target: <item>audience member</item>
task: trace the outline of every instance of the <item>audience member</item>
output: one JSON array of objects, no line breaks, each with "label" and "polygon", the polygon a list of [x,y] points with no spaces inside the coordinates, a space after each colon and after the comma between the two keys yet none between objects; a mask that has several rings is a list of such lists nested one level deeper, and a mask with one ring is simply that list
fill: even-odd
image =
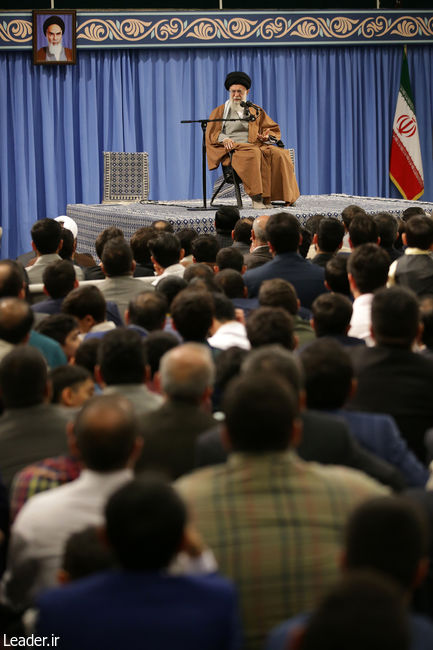
[{"label": "audience member", "polygon": [[16,345],[28,343],[29,339],[34,317],[29,305],[23,300],[16,298],[4,298],[0,300],[0,360],[10,352]]},{"label": "audience member", "polygon": [[402,235],[403,244],[407,246],[402,257],[393,262],[389,270],[388,286],[395,284],[411,289],[420,297],[433,293],[433,260],[431,256],[433,248],[433,221],[430,217],[414,215],[405,223],[405,231]]},{"label": "audience member", "polygon": [[[330,587],[338,574],[337,558],[342,531],[351,510],[363,499],[386,493],[386,489],[360,473],[341,467],[328,467],[302,461],[289,447],[294,448],[300,437],[297,400],[293,390],[278,376],[262,373],[235,378],[226,390],[224,399],[225,425],[224,437],[233,450],[226,464],[201,469],[177,481],[176,487],[193,510],[199,531],[213,550],[222,573],[234,580],[239,593],[244,629],[244,647],[249,650],[260,649],[269,630],[285,617],[310,608]],[[255,562],[244,562],[239,559],[255,557]]]},{"label": "audience member", "polygon": [[168,312],[171,313],[171,306],[172,302],[176,296],[180,291],[184,289],[188,286],[187,281],[183,278],[173,275],[162,279],[158,284],[156,288],[156,293],[162,294],[167,299],[167,304]]},{"label": "audience member", "polygon": [[68,260],[59,260],[49,265],[44,269],[42,278],[44,285],[43,291],[48,297],[47,299],[39,302],[32,305],[32,310],[37,313],[54,314],[61,312],[61,306],[65,297],[72,289],[77,287],[78,283],[73,266]]},{"label": "audience member", "polygon": [[233,247],[236,248],[244,255],[248,254],[250,252],[251,240],[251,236],[253,220],[252,218],[247,217],[245,218],[239,218],[234,227],[232,233],[233,243]]},{"label": "audience member", "polygon": [[347,296],[352,299],[347,272],[348,255],[339,254],[334,256],[326,263],[325,270],[325,287],[330,291]]},{"label": "audience member", "polygon": [[305,259],[307,258],[312,242],[312,238],[311,234],[305,227],[301,226],[301,238],[299,246],[299,254]]},{"label": "audience member", "polygon": [[82,286],[70,292],[62,304],[62,313],[73,316],[77,319],[79,328],[82,335],[91,334],[100,336],[115,328],[114,322],[106,320],[106,301],[103,293],[95,285]]},{"label": "audience member", "polygon": [[53,219],[45,218],[35,222],[32,227],[31,231],[32,241],[32,248],[36,254],[36,259],[32,265],[26,267],[28,278],[30,283],[38,283],[42,282],[44,268],[54,262],[61,260],[58,253],[62,245],[62,241],[61,237],[62,229],[61,225]]},{"label": "audience member", "polygon": [[[124,234],[122,230],[115,226],[110,226],[98,235],[95,241],[95,247],[96,253],[99,259],[102,260],[102,254],[104,246],[110,239],[119,238],[119,237],[124,238]],[[104,279],[105,277],[100,264],[85,269],[85,280]]]},{"label": "audience member", "polygon": [[364,339],[367,345],[373,345],[373,340],[371,334],[371,307],[373,299],[373,293],[378,289],[385,286],[388,277],[389,259],[387,253],[376,244],[371,243],[359,245],[350,256],[348,262],[348,278],[351,291],[354,298],[352,318],[348,335],[358,338]]},{"label": "audience member", "polygon": [[408,448],[397,427],[394,419],[388,415],[347,410],[344,407],[346,401],[356,393],[356,384],[351,360],[347,352],[335,341],[323,338],[314,342],[302,350],[299,355],[304,370],[307,401],[308,409],[324,410],[344,419],[360,445],[394,466],[402,473],[408,486],[416,487],[425,486],[428,478],[427,470]]},{"label": "audience member", "polygon": [[422,216],[426,216],[424,209],[419,206],[411,206],[413,207],[406,208],[403,212],[402,216],[402,220],[406,223],[407,222],[414,216],[420,215]]},{"label": "audience member", "polygon": [[310,308],[312,302],[317,295],[325,292],[323,269],[303,259],[298,252],[300,240],[300,224],[295,216],[285,212],[270,215],[266,228],[266,232],[271,252],[274,256],[273,260],[264,265],[247,271],[244,276],[245,282],[250,297],[257,297],[262,280],[278,277],[290,281],[294,286],[303,307]]},{"label": "audience member", "polygon": [[173,234],[174,233],[174,229],[172,224],[168,221],[164,220],[158,220],[154,222],[153,222],[152,226],[155,231],[159,234],[164,233],[169,233]]},{"label": "audience member", "polygon": [[[370,500],[356,508],[350,517],[345,532],[345,547],[342,558],[343,569],[350,575],[354,571],[365,574],[371,570],[394,581],[394,587],[399,589],[400,597],[405,606],[410,601],[414,588],[424,580],[428,566],[427,547],[427,523],[420,510],[405,499],[392,497],[382,497]],[[266,650],[282,650],[290,646],[290,641],[296,637],[296,629],[308,622],[309,614],[303,613],[277,627],[269,639]],[[433,626],[431,621],[424,617],[410,613],[410,647],[414,650],[422,650],[431,646],[433,642]],[[380,650],[389,642],[390,631],[383,629]],[[370,647],[365,637],[358,647]],[[383,611],[378,610],[379,618],[374,620],[378,626]],[[360,635],[365,634],[364,630],[359,630]],[[374,592],[371,596],[374,603]],[[402,611],[401,616],[407,615]]]},{"label": "audience member", "polygon": [[214,306],[214,316],[212,325],[210,329],[211,336],[208,339],[208,343],[214,348],[221,350],[225,350],[231,347],[238,347],[249,351],[251,346],[247,336],[245,325],[237,320],[235,314],[235,309],[231,300],[226,296],[222,294],[213,294]]},{"label": "audience member", "polygon": [[58,342],[62,349],[68,362],[74,359],[77,350],[80,344],[80,340],[79,336],[80,332],[79,324],[76,318],[71,315],[63,313],[56,313],[46,318],[37,325],[37,331],[42,334]]},{"label": "audience member", "polygon": [[148,388],[154,392],[161,393],[159,377],[159,368],[161,359],[166,352],[179,345],[179,339],[173,334],[168,332],[156,330],[148,335],[143,342],[143,347],[145,352],[147,381],[146,381]]},{"label": "audience member", "polygon": [[6,485],[10,485],[14,474],[30,463],[50,455],[66,452],[66,424],[69,419],[69,413],[50,403],[51,391],[48,380],[46,363],[40,352],[28,346],[19,346],[4,357],[0,365],[0,390],[5,411],[0,418],[0,470]]},{"label": "audience member", "polygon": [[102,542],[100,531],[96,526],[88,526],[82,530],[72,534],[68,539],[65,545],[61,567],[58,572],[58,582],[61,584],[66,584],[115,567],[115,558],[110,548]]},{"label": "audience member", "polygon": [[[102,293],[107,301],[113,301],[117,306],[122,319],[130,300],[140,293],[146,290],[146,285],[145,285],[137,278],[132,277],[135,267],[135,261],[133,260],[132,251],[128,243],[122,238],[114,238],[108,240],[104,246],[102,254],[102,269],[105,276],[105,280],[97,286]],[[151,290],[148,286],[147,290]]]},{"label": "audience member", "polygon": [[214,235],[206,234],[201,234],[196,237],[192,243],[192,247],[193,263],[200,263],[210,265],[212,271],[216,261],[216,256],[220,248],[218,240]]},{"label": "audience member", "polygon": [[421,461],[425,462],[425,450],[423,440],[426,429],[433,426],[433,403],[431,399],[431,388],[433,380],[433,362],[411,350],[419,332],[420,322],[419,306],[415,294],[408,290],[400,287],[378,290],[373,298],[372,309],[372,334],[376,344],[373,348],[352,348],[351,354],[358,383],[357,393],[349,403],[349,408],[364,411],[389,414],[394,417],[401,432],[410,447]]},{"label": "audience member", "polygon": [[76,244],[72,232],[68,229],[62,227],[61,232],[62,246],[59,251],[59,255],[61,259],[70,263],[74,271],[76,279],[80,281],[84,280],[84,272],[82,268],[75,262],[73,258],[74,254],[74,248]]},{"label": "audience member", "polygon": [[216,261],[214,267],[215,273],[227,269],[232,269],[240,273],[244,273],[246,269],[243,256],[239,249],[232,246],[220,249],[216,256]]},{"label": "audience member", "polygon": [[174,326],[185,342],[207,343],[207,336],[212,325],[214,313],[214,306],[212,295],[205,291],[201,291],[187,288],[179,293],[173,301],[171,307],[171,314]]},{"label": "audience member", "polygon": [[57,217],[56,216],[55,221],[59,222],[63,229],[65,229],[71,232],[73,236],[73,254],[72,259],[74,264],[80,267],[90,267],[95,265],[95,261],[91,254],[87,253],[79,253],[76,251],[78,234],[78,227],[76,223],[73,219],[65,215],[61,215]]},{"label": "audience member", "polygon": [[183,277],[186,268],[180,263],[183,258],[184,253],[179,240],[175,234],[168,232],[162,232],[148,242],[149,248],[151,252],[151,258],[157,278],[152,283],[155,287],[162,278],[172,275]]},{"label": "audience member", "polygon": [[[125,314],[125,320],[128,328],[136,330],[142,337],[146,336],[148,332],[161,329],[164,329],[168,307],[167,301],[162,292],[143,292],[131,300],[128,308]],[[168,277],[163,280],[172,279]]]},{"label": "audience member", "polygon": [[134,277],[145,277],[154,275],[154,268],[151,259],[151,255],[148,243],[151,239],[155,237],[155,230],[151,227],[145,226],[135,231],[130,240],[130,245],[136,265],[134,271]]},{"label": "audience member", "polygon": [[161,360],[160,371],[161,388],[167,399],[158,409],[141,417],[140,428],[144,437],[143,451],[136,467],[138,472],[149,469],[161,471],[174,479],[194,469],[194,445],[198,435],[216,423],[210,412],[210,401],[214,378],[214,366],[209,348],[195,344],[185,344],[168,351]]},{"label": "audience member", "polygon": [[309,318],[310,312],[300,306],[300,302],[297,296],[294,286],[290,282],[278,278],[274,278],[263,282],[260,288],[258,297],[260,306],[267,307],[280,307],[286,310],[292,316],[293,322],[293,330],[298,340],[299,346],[315,339],[314,333],[309,322],[302,317]]},{"label": "audience member", "polygon": [[365,345],[365,340],[348,335],[353,309],[351,301],[346,296],[336,293],[328,293],[317,297],[312,305],[312,314],[311,325],[317,338],[326,337],[331,337],[344,346]]},{"label": "audience member", "polygon": [[378,235],[377,228],[372,216],[368,214],[354,216],[352,219],[349,226],[349,239],[352,250],[361,245],[368,243],[377,244],[379,245],[380,241],[380,237]]},{"label": "audience member", "polygon": [[281,344],[285,349],[294,350],[297,344],[297,339],[294,333],[293,319],[289,313],[284,309],[280,307],[260,307],[249,314],[246,324],[247,334],[252,348],[273,344]]},{"label": "audience member", "polygon": [[215,214],[215,223],[216,237],[221,248],[232,246],[233,242],[232,236],[232,232],[236,223],[240,217],[239,209],[233,206],[220,206]]},{"label": "audience member", "polygon": [[146,360],[141,337],[139,333],[126,328],[119,328],[107,333],[102,340],[98,353],[98,364],[95,369],[95,375],[99,383],[103,388],[103,395],[121,395],[128,399],[134,407],[137,416],[141,416],[158,408],[163,401],[161,397],[148,389],[145,384],[145,372]]},{"label": "audience member", "polygon": [[167,574],[167,568],[180,550],[192,556],[197,553],[197,542],[184,504],[171,487],[149,476],[143,481],[131,482],[112,496],[105,509],[105,535],[120,569],[104,572],[45,593],[38,600],[39,615],[36,631],[38,635],[56,635],[61,639],[64,650],[92,650],[97,647],[126,647],[130,650],[137,650],[143,646],[143,639],[150,648],[168,649],[177,646],[191,650],[238,650],[240,646],[240,635],[234,587],[217,574],[188,576],[175,576]]},{"label": "audience member", "polygon": [[90,373],[93,378],[94,376],[94,371],[97,364],[97,357],[102,338],[90,338],[81,342],[75,354],[75,364],[86,368]]},{"label": "audience member", "polygon": [[421,321],[422,325],[421,341],[420,350],[421,354],[433,359],[433,295],[426,295],[419,299]]},{"label": "audience member", "polygon": [[94,395],[94,381],[88,370],[83,367],[76,365],[63,365],[49,372],[49,379],[52,385],[52,392],[51,403],[58,404],[70,408],[75,408],[80,407],[89,399]]},{"label": "audience member", "polygon": [[266,232],[266,226],[270,215],[259,215],[253,222],[251,233],[251,243],[250,252],[244,255],[244,261],[248,270],[262,265],[272,260],[272,255],[269,249]]},{"label": "audience member", "polygon": [[397,249],[395,245],[398,235],[398,222],[395,216],[386,212],[381,212],[376,214],[373,218],[377,229],[377,233],[380,239],[380,245],[389,255],[391,263],[397,259],[402,255],[402,251]]},{"label": "audience member", "polygon": [[73,455],[81,458],[84,468],[77,480],[32,497],[21,510],[12,527],[7,569],[4,578],[5,595],[10,603],[16,607],[28,605],[43,588],[56,585],[57,572],[60,567],[65,542],[72,533],[80,530],[87,525],[97,525],[102,523],[103,509],[108,498],[117,488],[133,478],[132,467],[141,447],[141,442],[137,435],[138,425],[128,400],[120,396],[111,395],[95,397],[87,402],[77,416],[74,424],[70,424],[68,430],[69,444]]},{"label": "audience member", "polygon": [[334,218],[322,218],[319,224],[317,232],[313,237],[313,243],[316,248],[316,255],[313,257],[312,262],[324,268],[326,264],[338,251],[342,246],[344,234],[344,226],[340,221]]},{"label": "audience member", "polygon": [[182,260],[182,265],[186,267],[193,263],[192,246],[193,241],[198,237],[197,231],[192,228],[184,228],[179,230],[176,234],[180,241],[181,247],[184,251],[184,256]]}]

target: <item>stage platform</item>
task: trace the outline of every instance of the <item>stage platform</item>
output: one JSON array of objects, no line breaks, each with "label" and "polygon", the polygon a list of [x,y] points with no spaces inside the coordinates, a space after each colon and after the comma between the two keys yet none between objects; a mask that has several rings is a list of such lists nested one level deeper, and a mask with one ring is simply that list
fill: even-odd
[{"label": "stage platform", "polygon": [[[117,226],[122,229],[128,240],[139,227],[148,226],[158,220],[168,220],[176,231],[189,227],[194,229],[201,234],[214,232],[214,216],[216,207],[211,211],[198,210],[190,211],[190,207],[198,208],[203,205],[202,200],[185,201],[105,204],[90,205],[80,204],[68,204],[66,214],[76,221],[78,228],[78,242],[77,249],[81,252],[88,252],[95,256],[94,242],[100,232],[110,226]],[[339,218],[343,209],[350,204],[358,204],[370,214],[386,211],[400,217],[406,208],[417,205],[421,207],[430,215],[433,210],[433,203],[373,197],[364,197],[341,194],[316,195],[300,196],[295,205],[288,208],[278,206],[266,212],[286,210],[294,213],[302,225],[313,214],[322,214]],[[262,213],[249,207],[250,202],[247,197],[244,201],[245,206],[241,211],[241,217],[255,217]],[[234,204],[222,200],[222,204]]]}]

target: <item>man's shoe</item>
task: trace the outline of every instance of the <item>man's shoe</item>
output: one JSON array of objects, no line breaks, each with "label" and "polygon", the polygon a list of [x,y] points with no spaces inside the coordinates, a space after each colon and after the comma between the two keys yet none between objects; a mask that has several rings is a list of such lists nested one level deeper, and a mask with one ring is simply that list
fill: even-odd
[{"label": "man's shoe", "polygon": [[267,208],[267,207],[262,201],[258,201],[252,200],[252,208],[258,210],[262,210]]}]

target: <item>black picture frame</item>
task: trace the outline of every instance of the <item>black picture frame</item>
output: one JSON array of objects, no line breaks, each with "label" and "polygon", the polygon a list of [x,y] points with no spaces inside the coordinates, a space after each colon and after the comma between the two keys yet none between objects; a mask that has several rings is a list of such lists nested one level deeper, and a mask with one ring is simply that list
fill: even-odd
[{"label": "black picture frame", "polygon": [[33,28],[33,63],[36,65],[72,65],[76,63],[76,10],[69,10],[63,9],[58,11],[52,10],[32,10]]}]

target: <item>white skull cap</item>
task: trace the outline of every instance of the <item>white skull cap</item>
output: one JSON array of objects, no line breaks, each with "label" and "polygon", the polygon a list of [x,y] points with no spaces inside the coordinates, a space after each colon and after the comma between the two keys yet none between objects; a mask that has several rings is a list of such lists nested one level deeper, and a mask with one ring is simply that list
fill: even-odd
[{"label": "white skull cap", "polygon": [[56,218],[55,217],[55,221],[59,222],[64,228],[69,230],[72,232],[74,239],[77,239],[78,232],[78,228],[76,222],[71,218],[65,215],[61,215]]}]

